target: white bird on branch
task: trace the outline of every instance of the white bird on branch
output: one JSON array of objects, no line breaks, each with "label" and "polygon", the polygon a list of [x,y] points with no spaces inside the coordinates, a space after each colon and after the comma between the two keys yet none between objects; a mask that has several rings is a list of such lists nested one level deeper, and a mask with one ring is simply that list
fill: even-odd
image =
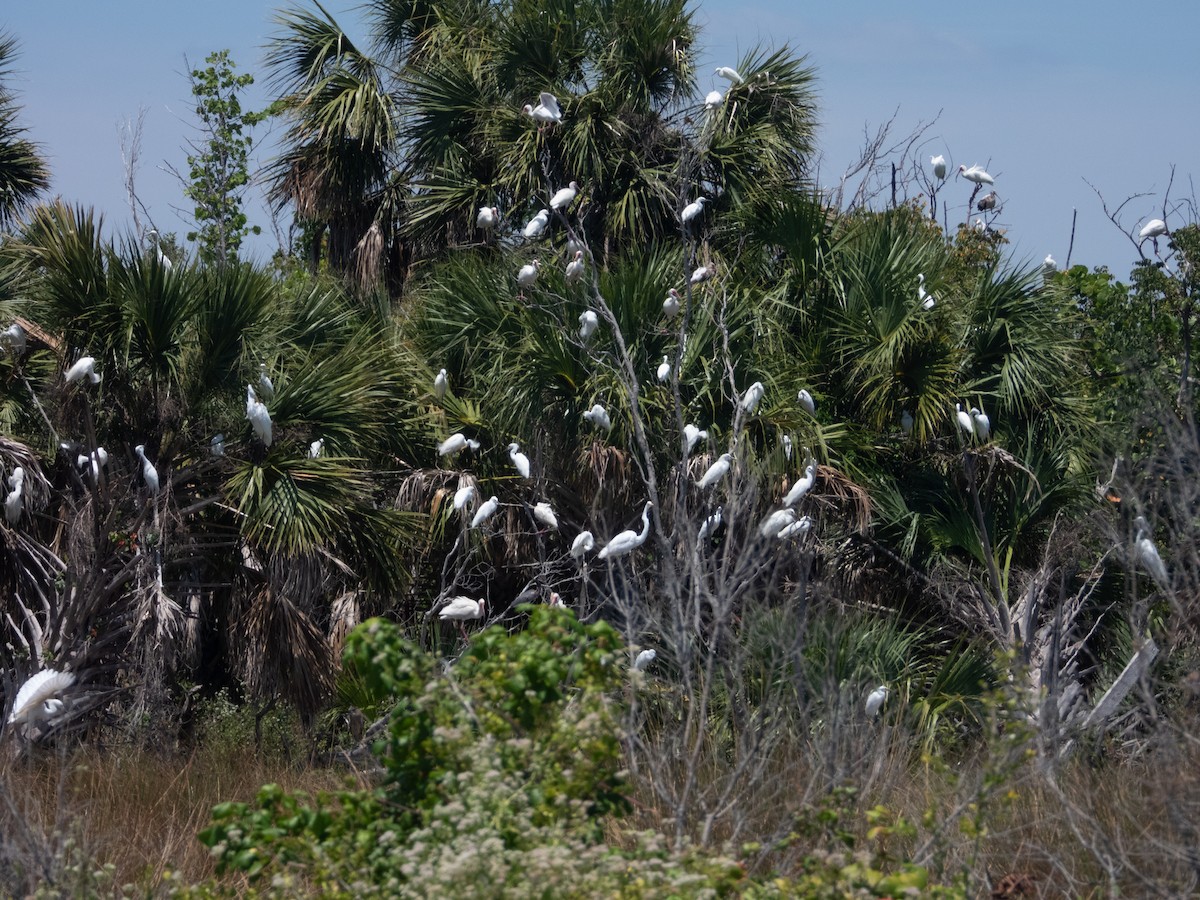
[{"label": "white bird on branch", "polygon": [[931,157],[931,163],[933,170],[934,176],[940,180],[944,180],[947,173],[947,164],[944,156],[939,154]]},{"label": "white bird on branch", "polygon": [[583,276],[585,267],[583,259],[583,251],[580,250],[575,253],[574,257],[568,264],[565,271],[565,277],[568,283],[573,283],[579,280]]},{"label": "white bird on branch", "polygon": [[707,266],[699,266],[694,271],[690,277],[690,284],[694,286],[699,284],[713,277],[713,270]]},{"label": "white bird on branch", "polygon": [[8,485],[10,490],[5,499],[5,515],[7,523],[14,526],[18,523],[23,509],[23,493],[25,474],[24,468],[17,466],[8,478]]},{"label": "white bird on branch", "polygon": [[867,716],[872,717],[876,716],[879,712],[889,693],[889,688],[885,685],[881,685],[869,693],[865,703],[865,709]]},{"label": "white bird on branch", "polygon": [[1152,239],[1168,234],[1168,229],[1164,220],[1155,218],[1150,220],[1139,232],[1139,237],[1141,240]]},{"label": "white bird on branch", "polygon": [[956,404],[956,419],[958,427],[969,437],[975,436],[975,429],[974,424],[969,413],[962,410],[961,404]]},{"label": "white bird on branch", "polygon": [[518,443],[513,442],[509,445],[508,450],[510,459],[522,478],[529,479],[531,470],[529,458],[520,451]]},{"label": "white bird on branch", "polygon": [[970,413],[975,436],[981,441],[987,441],[990,436],[990,419],[983,411],[978,408],[972,407]]},{"label": "white bird on branch", "polygon": [[1042,269],[1042,273],[1044,277],[1051,277],[1058,271],[1057,264],[1052,255],[1048,254],[1043,262]]},{"label": "white bird on branch", "polygon": [[267,368],[265,364],[260,364],[259,383],[259,391],[264,398],[269,401],[274,398],[275,392],[273,383],[267,372]]},{"label": "white bird on branch", "polygon": [[765,393],[765,389],[761,382],[756,381],[747,389],[741,400],[741,406],[747,413],[754,414]]},{"label": "white bird on branch", "polygon": [[459,596],[451,599],[439,612],[439,620],[444,621],[457,622],[464,639],[466,639],[465,623],[468,621],[482,619],[485,614],[485,601],[482,597],[477,601],[465,596]]},{"label": "white bird on branch", "polygon": [[476,489],[474,485],[467,485],[457,489],[453,497],[453,506],[456,511],[461,511],[471,502],[475,495]]},{"label": "white bird on branch", "polygon": [[710,201],[703,196],[700,196],[694,201],[685,206],[681,214],[681,219],[684,223],[688,223],[700,215],[704,208],[704,204]]},{"label": "white bird on branch", "polygon": [[612,423],[609,415],[604,407],[597,403],[590,410],[586,411],[582,414],[583,418],[589,421],[596,427],[606,432],[611,429]]},{"label": "white bird on branch", "polygon": [[815,415],[816,404],[810,392],[805,389],[801,389],[798,394],[798,401],[801,407],[810,415]]},{"label": "white bird on branch", "polygon": [[629,554],[642,545],[648,537],[650,525],[649,512],[653,505],[649,500],[644,507],[642,516],[643,526],[641,531],[626,530],[613,537],[605,547],[601,549],[598,555],[600,559],[612,560]]},{"label": "white bird on branch", "polygon": [[663,360],[657,368],[656,375],[658,382],[665,383],[670,379],[671,367],[668,356],[664,354]]},{"label": "white bird on branch", "polygon": [[541,125],[552,125],[562,122],[562,112],[558,101],[555,96],[547,92],[540,92],[539,97],[539,102],[535,105],[526,104],[521,110]]},{"label": "white bird on branch", "polygon": [[479,442],[465,437],[460,431],[450,436],[438,446],[438,454],[441,456],[447,456],[455,454],[468,447],[473,451],[478,450],[480,446]]},{"label": "white bird on branch", "polygon": [[273,434],[272,421],[267,408],[257,397],[252,386],[247,384],[246,416],[250,423],[255,434],[264,445],[269,448],[273,441]]},{"label": "white bird on branch", "polygon": [[309,444],[308,455],[310,459],[317,459],[324,455],[324,438],[317,438]]},{"label": "white bird on branch", "polygon": [[19,689],[7,722],[10,725],[24,724],[33,725],[49,719],[64,709],[64,703],[58,696],[75,682],[75,673],[46,669],[36,673],[24,682]]},{"label": "white bird on branch", "polygon": [[676,289],[670,288],[668,292],[667,296],[663,303],[663,309],[664,315],[667,320],[673,319],[680,309],[680,295]]},{"label": "white bird on branch", "polygon": [[724,100],[724,96],[720,91],[714,90],[709,92],[706,96],[704,103],[706,110],[710,111],[714,111],[720,107]]},{"label": "white bird on branch", "polygon": [[707,440],[708,436],[707,430],[701,430],[693,424],[689,423],[684,425],[684,435],[686,443],[686,455],[690,455],[696,444],[701,440]]},{"label": "white bird on branch", "polygon": [[736,85],[742,84],[744,80],[737,70],[726,66],[722,66],[715,69],[715,75],[728,81]]},{"label": "white bird on branch", "polygon": [[777,537],[782,530],[796,521],[796,512],[789,508],[784,508],[771,513],[759,526],[760,535],[768,539]]},{"label": "white bird on branch", "polygon": [[994,184],[994,178],[977,164],[969,168],[964,165],[960,165],[957,173],[967,180],[979,185],[986,184],[990,185]]},{"label": "white bird on branch", "polygon": [[140,444],[135,447],[135,452],[142,462],[142,472],[145,483],[150,494],[155,495],[159,492],[160,484],[159,476],[155,467],[148,459],[145,454],[145,446]]},{"label": "white bird on branch", "polygon": [[0,334],[0,341],[7,345],[9,351],[14,357],[22,355],[25,351],[26,347],[26,333],[20,324],[14,322]]},{"label": "white bird on branch", "polygon": [[1136,560],[1162,588],[1169,587],[1170,583],[1169,573],[1150,535],[1151,534],[1147,521],[1139,515],[1136,520],[1135,555]]},{"label": "white bird on branch", "polygon": [[536,281],[540,267],[540,261],[535,258],[529,263],[521,267],[518,273],[517,279],[519,287],[523,289],[531,287]]},{"label": "white bird on branch", "polygon": [[990,211],[995,209],[998,202],[998,196],[995,191],[992,191],[982,197],[977,201],[976,208],[980,211]]},{"label": "white bird on branch", "polygon": [[557,211],[562,211],[568,209],[576,197],[578,192],[579,186],[576,181],[571,181],[567,187],[558,190],[553,196],[550,202],[550,208]]},{"label": "white bird on branch", "polygon": [[800,518],[780,531],[777,537],[781,541],[797,537],[804,537],[811,529],[813,524],[812,519],[806,515]]},{"label": "white bird on branch", "polygon": [[496,513],[499,507],[499,502],[497,497],[493,495],[481,505],[471,520],[470,527],[475,528],[479,527]]},{"label": "white bird on branch", "polygon": [[703,491],[718,483],[729,472],[732,462],[732,454],[725,453],[712,463],[697,483],[697,487]]},{"label": "white bird on branch", "polygon": [[931,294],[927,292],[924,286],[925,282],[925,277],[922,273],[918,273],[918,300],[925,310],[933,309],[936,303],[935,298]]},{"label": "white bird on branch", "polygon": [[440,403],[444,400],[449,386],[447,370],[445,368],[441,368],[435,377],[434,382],[434,392],[436,400]]},{"label": "white bird on branch", "polygon": [[550,530],[557,531],[558,527],[558,522],[557,518],[548,502],[543,501],[535,504],[533,511],[534,518],[540,523],[546,526]]},{"label": "white bird on branch", "polygon": [[64,377],[65,383],[69,384],[87,378],[93,384],[98,384],[102,377],[95,371],[95,359],[90,356],[83,356],[72,366],[66,372]]},{"label": "white bird on branch", "polygon": [[599,323],[597,314],[593,311],[589,309],[584,311],[579,317],[580,328],[579,333],[581,340],[588,341],[597,329]]},{"label": "white bird on branch", "polygon": [[635,659],[632,667],[634,671],[642,672],[656,659],[656,652],[653,648],[640,651]]},{"label": "white bird on branch", "polygon": [[815,461],[810,461],[806,466],[804,473],[794,484],[783,499],[784,507],[792,507],[801,500],[815,486],[816,468]]},{"label": "white bird on branch", "polygon": [[549,210],[543,208],[526,224],[523,230],[523,236],[527,239],[535,239],[541,236],[544,232],[549,222]]},{"label": "white bird on branch", "polygon": [[723,521],[723,506],[717,509],[705,519],[698,531],[697,538],[698,543],[702,542],[714,534],[721,525]]},{"label": "white bird on branch", "polygon": [[482,206],[478,210],[476,220],[476,228],[486,231],[491,229],[499,222],[499,208]]},{"label": "white bird on branch", "polygon": [[569,552],[571,557],[580,562],[585,555],[593,549],[595,545],[594,537],[590,531],[586,530],[579,533],[573,541]]}]

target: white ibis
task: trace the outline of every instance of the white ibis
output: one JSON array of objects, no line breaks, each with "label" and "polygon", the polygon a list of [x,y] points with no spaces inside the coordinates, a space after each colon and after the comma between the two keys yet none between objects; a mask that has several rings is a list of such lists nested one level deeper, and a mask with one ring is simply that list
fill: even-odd
[{"label": "white ibis", "polygon": [[706,517],[699,530],[697,536],[697,543],[702,542],[714,534],[721,525],[723,521],[723,506],[719,506],[713,513]]},{"label": "white ibis", "polygon": [[274,398],[275,390],[272,381],[267,372],[267,368],[265,364],[260,364],[260,370],[258,382],[259,384],[259,391],[264,398],[269,401]]},{"label": "white ibis", "polygon": [[684,223],[688,223],[697,217],[702,213],[705,203],[710,202],[704,196],[700,196],[694,201],[686,205],[681,214],[681,219]]},{"label": "white ibis", "polygon": [[526,104],[521,111],[528,115],[541,125],[552,125],[562,122],[562,113],[557,97],[547,92],[540,92],[538,104],[534,105]]},{"label": "white ibis", "polygon": [[713,276],[713,270],[707,266],[700,266],[695,269],[690,277],[690,285],[697,285],[709,279]]},{"label": "white ibis", "polygon": [[701,430],[693,424],[689,423],[684,425],[684,435],[686,443],[686,454],[690,455],[696,444],[702,439],[707,440],[708,436],[707,430]]},{"label": "white ibis", "polygon": [[713,90],[706,95],[704,103],[706,110],[713,111],[720,107],[724,99],[723,94],[719,91]]},{"label": "white ibis", "polygon": [[715,75],[728,81],[732,84],[737,85],[742,84],[744,80],[737,70],[726,66],[722,66],[715,69]]},{"label": "white ibis", "polygon": [[594,537],[590,531],[586,530],[579,533],[573,541],[569,552],[571,557],[578,561],[582,560],[584,556],[594,548],[595,544]]},{"label": "white ibis", "polygon": [[979,185],[986,184],[990,185],[994,184],[994,178],[977,164],[969,168],[964,165],[959,165],[958,174],[965,179]]},{"label": "white ibis", "polygon": [[802,499],[815,485],[816,471],[815,462],[810,461],[806,467],[804,473],[793,485],[783,499],[784,507],[792,507]]},{"label": "white ibis", "polygon": [[782,530],[796,521],[796,511],[786,507],[770,514],[761,524],[759,528],[760,535],[768,539],[777,537]]},{"label": "white ibis", "polygon": [[485,614],[486,601],[482,598],[477,601],[465,596],[458,596],[450,599],[447,603],[439,612],[439,620],[444,621],[457,622],[465,640],[465,625],[467,621],[482,619]]},{"label": "white ibis", "polygon": [[98,384],[102,377],[95,371],[95,359],[90,356],[83,356],[67,370],[64,377],[67,384],[82,380],[86,377],[92,384]]},{"label": "white ibis", "polygon": [[10,353],[14,356],[20,356],[25,352],[26,346],[26,333],[20,324],[14,322],[0,334],[0,338],[8,347]]},{"label": "white ibis", "polygon": [[548,502],[542,501],[535,504],[532,512],[535,520],[544,525],[550,530],[557,531],[558,527],[558,522],[557,518]]},{"label": "white ibis", "polygon": [[994,210],[998,201],[998,196],[995,191],[991,191],[978,200],[976,206],[979,211],[987,211]]},{"label": "white ibis", "polygon": [[518,273],[517,279],[519,287],[524,288],[531,287],[536,281],[540,267],[540,261],[536,258],[529,263],[521,267]]},{"label": "white ibis", "polygon": [[801,389],[798,393],[798,401],[801,407],[810,415],[815,415],[815,401],[810,392],[805,389]]},{"label": "white ibis", "polygon": [[1169,586],[1170,581],[1167,569],[1150,535],[1150,529],[1145,519],[1140,516],[1134,521],[1137,528],[1135,540],[1135,553],[1136,561],[1150,574],[1152,578],[1162,586]]},{"label": "white ibis", "polygon": [[213,457],[223,457],[225,454],[225,437],[222,432],[213,436],[210,441],[210,452]]},{"label": "white ibis", "polygon": [[480,446],[479,442],[465,437],[461,432],[453,434],[440,444],[438,448],[438,454],[441,456],[447,456],[455,454],[468,447],[473,451],[478,450]]},{"label": "white ibis", "polygon": [[611,430],[612,424],[610,417],[605,408],[601,405],[597,403],[589,410],[582,414],[583,418],[589,421],[597,428],[606,432]]},{"label": "white ibis", "polygon": [[480,206],[478,210],[476,218],[476,228],[486,231],[492,229],[499,221],[499,209],[495,207]]},{"label": "white ibis", "polygon": [[577,195],[579,187],[577,182],[571,181],[568,187],[559,189],[553,196],[550,202],[550,208],[557,211],[563,211],[570,207]]},{"label": "white ibis", "polygon": [[142,474],[149,493],[154,496],[158,493],[160,486],[159,476],[155,467],[148,459],[145,454],[145,446],[140,444],[135,447],[135,452],[142,462]]},{"label": "white ibis", "polygon": [[914,425],[914,418],[909,410],[905,409],[901,411],[900,422],[903,434],[906,436],[911,435]]},{"label": "white ibis", "polygon": [[582,341],[588,341],[597,329],[599,324],[597,314],[593,311],[589,309],[580,314],[579,319],[580,326],[579,335]]},{"label": "white ibis", "polygon": [[931,157],[931,165],[933,170],[934,176],[940,180],[944,180],[947,173],[947,164],[944,156],[939,154]]},{"label": "white ibis", "polygon": [[24,468],[17,466],[8,478],[8,485],[10,490],[5,499],[5,517],[9,525],[16,525],[20,518],[23,507],[23,491],[25,475]]},{"label": "white ibis", "polygon": [[310,459],[317,459],[324,455],[324,438],[317,438],[309,444],[308,455]]},{"label": "white ibis", "polygon": [[46,669],[36,673],[24,682],[18,690],[11,712],[7,721],[9,725],[23,724],[33,725],[46,720],[62,711],[64,704],[58,696],[75,682],[75,673]]},{"label": "white ibis", "polygon": [[453,497],[453,506],[456,511],[461,511],[471,502],[475,495],[476,489],[474,485],[467,485],[457,489]]},{"label": "white ibis", "polygon": [[246,416],[250,423],[255,434],[264,445],[269,448],[272,444],[273,436],[272,421],[267,408],[257,397],[252,386],[247,384]]},{"label": "white ibis", "polygon": [[496,513],[499,507],[499,502],[497,497],[493,495],[479,507],[472,519],[470,524],[470,528],[477,528],[489,519]]},{"label": "white ibis", "polygon": [[923,309],[928,310],[932,309],[936,304],[935,298],[931,294],[927,292],[924,286],[925,282],[925,277],[922,273],[918,273],[918,299]]},{"label": "white ibis", "polygon": [[574,257],[568,264],[565,271],[566,282],[573,283],[579,280],[584,273],[583,251],[580,250],[575,253]]},{"label": "white ibis", "polygon": [[663,303],[663,309],[664,317],[668,320],[673,319],[675,315],[679,312],[681,304],[680,299],[680,295],[676,289],[670,288],[668,292],[667,296]]},{"label": "white ibis", "polygon": [[981,441],[987,441],[990,436],[990,419],[983,411],[978,408],[972,407],[970,410],[970,415],[972,422],[975,436]]},{"label": "white ibis", "polygon": [[574,237],[568,236],[566,247],[568,256],[572,256],[577,252],[586,249],[586,245],[580,240],[578,240]]},{"label": "white ibis", "polygon": [[551,592],[546,605],[553,608],[565,608],[565,604],[558,592]]},{"label": "white ibis", "polygon": [[761,382],[756,381],[745,392],[741,400],[741,407],[748,413],[753,414],[760,403],[765,393],[765,389]]},{"label": "white ibis", "polygon": [[664,355],[662,361],[657,368],[656,375],[658,382],[665,383],[670,379],[671,367],[668,356]]},{"label": "white ibis", "polygon": [[640,532],[629,530],[624,531],[613,537],[605,547],[601,549],[598,555],[600,559],[612,560],[629,554],[644,543],[648,537],[650,525],[649,512],[653,505],[649,500],[644,507],[642,516],[643,526]]},{"label": "white ibis", "polygon": [[715,485],[729,472],[732,462],[732,454],[725,453],[712,463],[697,483],[697,487],[703,491]]},{"label": "white ibis", "polygon": [[529,479],[531,470],[529,458],[519,450],[519,443],[513,442],[508,447],[508,453],[513,464],[522,478]]},{"label": "white ibis", "polygon": [[961,404],[956,404],[956,419],[958,427],[969,437],[973,437],[975,433],[974,424],[969,413],[962,410]]},{"label": "white ibis", "polygon": [[646,649],[638,653],[635,659],[632,667],[634,671],[640,672],[645,670],[656,658],[656,651],[653,649]]},{"label": "white ibis", "polygon": [[443,401],[447,392],[449,386],[447,370],[445,368],[441,368],[435,377],[434,382],[434,392],[436,399],[439,403]]},{"label": "white ibis", "polygon": [[1154,238],[1168,234],[1168,229],[1164,220],[1155,218],[1150,220],[1139,232],[1139,238],[1143,240]]},{"label": "white ibis", "polygon": [[885,685],[880,685],[869,693],[865,703],[865,710],[868,717],[873,717],[878,714],[889,693],[889,688]]},{"label": "white ibis", "polygon": [[549,209],[542,208],[526,225],[523,230],[523,234],[526,239],[535,239],[541,236],[544,232],[549,222]]},{"label": "white ibis", "polygon": [[794,537],[804,537],[811,530],[813,523],[811,518],[807,515],[801,517],[794,522],[781,529],[777,536],[780,541],[788,540]]}]

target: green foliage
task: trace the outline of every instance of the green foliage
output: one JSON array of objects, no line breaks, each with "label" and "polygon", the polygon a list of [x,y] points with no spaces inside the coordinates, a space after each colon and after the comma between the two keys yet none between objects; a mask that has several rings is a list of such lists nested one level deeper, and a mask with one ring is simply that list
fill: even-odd
[{"label": "green foliage", "polygon": [[194,152],[187,155],[190,182],[184,192],[193,203],[197,229],[187,234],[188,241],[198,241],[200,258],[207,263],[222,265],[236,263],[241,244],[247,233],[260,234],[260,226],[248,227],[243,205],[245,192],[249,182],[248,154],[253,145],[250,129],[267,117],[265,113],[242,110],[239,95],[255,81],[250,73],[237,74],[228,50],[211,53],[206,59],[207,67],[194,69],[190,74],[192,93],[196,100],[195,111],[204,140],[190,145]]},{"label": "green foliage", "polygon": [[18,44],[14,36],[0,32],[0,227],[7,228],[24,209],[50,185],[50,173],[39,147],[25,137],[27,129],[18,123],[21,108],[7,83],[17,52]]}]

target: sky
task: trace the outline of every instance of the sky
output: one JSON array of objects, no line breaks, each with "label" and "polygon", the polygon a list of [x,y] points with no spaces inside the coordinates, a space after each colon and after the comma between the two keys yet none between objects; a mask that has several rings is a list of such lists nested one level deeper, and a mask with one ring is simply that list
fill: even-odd
[{"label": "sky", "polygon": [[[1196,196],[1192,176],[1200,178],[1200,68],[1194,61],[1194,39],[1200,32],[1200,1],[1172,0],[1143,5],[1120,0],[1013,0],[1003,3],[916,4],[860,0],[830,2],[705,0],[693,6],[701,30],[700,95],[725,85],[709,74],[715,65],[733,65],[754,46],[789,46],[807,56],[817,75],[819,183],[833,186],[862,149],[864,136],[892,118],[897,139],[930,121],[919,146],[924,159],[941,152],[953,166],[980,163],[994,176],[1013,263],[1031,265],[1051,253],[1061,266],[1067,258],[1074,209],[1078,212],[1071,262],[1102,266],[1124,279],[1137,255],[1132,244],[1106,217],[1091,182],[1113,208],[1135,193],[1152,194],[1127,203],[1121,217],[1127,231],[1160,214],[1172,166],[1176,166],[1172,201]],[[250,0],[113,0],[104,4],[79,0],[10,0],[0,12],[0,30],[16,35],[21,45],[11,83],[24,107],[23,122],[49,158],[54,195],[101,211],[110,229],[131,228],[119,128],[145,111],[137,191],[158,230],[185,234],[191,225],[180,182],[168,169],[185,169],[185,142],[195,137],[187,71],[215,50],[228,48],[239,68],[259,77],[243,106],[260,109],[268,100],[261,58],[279,3]],[[357,3],[329,0],[323,4],[355,39],[364,34]],[[950,225],[964,220],[971,184],[952,181],[938,196],[950,204]],[[258,202],[247,213],[266,233],[251,246],[251,254],[265,259],[277,245],[268,215]],[[264,163],[273,139],[256,131]],[[1168,216],[1168,225],[1184,224],[1182,212]]]}]

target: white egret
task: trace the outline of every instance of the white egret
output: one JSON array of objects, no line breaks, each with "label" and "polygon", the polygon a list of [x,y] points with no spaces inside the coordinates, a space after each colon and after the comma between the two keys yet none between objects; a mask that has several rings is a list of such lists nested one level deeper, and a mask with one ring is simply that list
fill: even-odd
[{"label": "white egret", "polygon": [[701,430],[693,424],[689,423],[684,425],[684,435],[686,443],[686,454],[690,455],[696,444],[702,439],[707,440],[708,436],[707,430]]},{"label": "white egret", "polygon": [[586,530],[579,533],[573,541],[569,552],[571,557],[578,561],[582,560],[587,553],[594,549],[595,544],[594,537],[590,531]]},{"label": "white egret", "polygon": [[704,103],[706,110],[713,111],[720,107],[724,99],[723,94],[719,91],[713,90],[706,95]]},{"label": "white egret", "polygon": [[453,506],[456,511],[461,511],[471,502],[475,495],[476,489],[474,485],[467,485],[457,489],[453,497]]},{"label": "white egret", "polygon": [[473,451],[478,449],[480,445],[478,441],[466,438],[461,432],[453,434],[440,444],[438,448],[438,454],[441,456],[447,456],[455,454],[468,447]]},{"label": "white egret", "polygon": [[632,667],[634,671],[642,672],[656,659],[656,651],[653,649],[646,649],[638,653],[635,659]]},{"label": "white egret", "polygon": [[777,536],[780,541],[786,540],[795,537],[804,537],[811,529],[813,524],[812,519],[806,515],[801,517],[794,522],[782,529]]},{"label": "white egret", "polygon": [[1053,276],[1057,271],[1057,264],[1052,255],[1047,255],[1042,266],[1042,274],[1047,277]]},{"label": "white egret", "polygon": [[905,436],[911,435],[914,425],[914,419],[910,411],[906,409],[901,411],[900,422],[902,430]]},{"label": "white egret", "polygon": [[605,547],[601,549],[598,555],[600,559],[615,559],[630,553],[645,542],[648,536],[650,527],[649,512],[653,505],[649,500],[644,507],[642,516],[643,526],[641,531],[626,530],[613,537]]},{"label": "white egret", "polygon": [[1135,559],[1151,576],[1161,586],[1169,586],[1170,580],[1166,567],[1150,535],[1151,534],[1147,521],[1139,515],[1135,521],[1137,529],[1135,540]]},{"label": "white egret", "polygon": [[145,483],[150,494],[154,495],[158,493],[160,486],[159,476],[155,467],[148,459],[145,454],[145,449],[144,445],[140,444],[135,447],[135,452],[142,462],[142,472]]},{"label": "white egret", "polygon": [[987,211],[994,210],[998,201],[998,197],[995,191],[991,191],[978,200],[976,206],[979,211]]},{"label": "white egret", "polygon": [[931,164],[935,177],[941,180],[945,179],[947,172],[947,164],[944,156],[939,154],[931,157]]},{"label": "white egret", "polygon": [[697,487],[703,491],[716,484],[729,472],[732,462],[732,454],[724,453],[714,462],[709,467],[697,483]]},{"label": "white egret", "polygon": [[251,385],[247,385],[246,416],[250,423],[255,434],[264,445],[269,448],[272,444],[273,438],[272,423],[267,406],[258,399]]},{"label": "white egret", "polygon": [[815,401],[810,393],[805,389],[801,389],[798,393],[798,401],[800,405],[805,411],[811,415],[815,415]]},{"label": "white egret", "polygon": [[956,419],[958,427],[969,437],[973,437],[975,433],[974,424],[969,413],[962,410],[961,404],[956,404]]},{"label": "white egret", "polygon": [[174,265],[170,258],[162,251],[160,236],[156,230],[147,231],[147,237],[153,237],[155,243],[156,257],[163,268],[168,272],[173,271]]},{"label": "white egret", "polygon": [[690,277],[690,284],[697,285],[709,279],[713,276],[713,270],[706,266],[701,266],[696,268]]},{"label": "white egret", "polygon": [[75,682],[75,673],[46,669],[36,673],[24,682],[19,689],[10,714],[7,723],[32,725],[48,719],[62,711],[64,704],[58,696]]},{"label": "white egret", "polygon": [[787,434],[781,436],[780,441],[784,451],[785,459],[790,460],[792,456],[793,448],[793,442],[791,436]]},{"label": "white egret", "polygon": [[466,621],[482,619],[485,615],[485,601],[482,597],[477,601],[465,596],[458,596],[450,599],[447,603],[439,612],[438,616],[441,621],[457,622],[464,638],[466,637],[465,626]]},{"label": "white egret", "polygon": [[983,169],[976,164],[969,168],[964,165],[960,165],[957,173],[967,180],[979,185],[986,184],[994,184],[994,178]]},{"label": "white egret", "polygon": [[558,522],[557,518],[548,502],[543,501],[535,504],[533,511],[533,515],[536,520],[551,530],[557,531],[558,527]]},{"label": "white egret", "polygon": [[10,490],[5,499],[5,518],[10,525],[16,525],[20,518],[23,507],[23,491],[25,475],[24,468],[17,466],[8,478],[8,483]]},{"label": "white egret", "polygon": [[918,300],[926,311],[935,307],[936,301],[932,294],[927,292],[924,286],[925,282],[925,277],[922,273],[918,273]]},{"label": "white egret", "polygon": [[519,287],[524,288],[531,287],[536,281],[540,267],[540,261],[536,258],[529,263],[521,267],[518,273],[517,279]]},{"label": "white egret", "polygon": [[725,66],[715,68],[715,75],[728,81],[735,85],[739,85],[743,83],[743,79],[736,69]]},{"label": "white egret", "polygon": [[588,341],[597,329],[599,324],[597,314],[593,311],[589,309],[584,311],[579,317],[580,328],[579,335],[582,341]]},{"label": "white egret", "polygon": [[815,462],[810,461],[806,467],[804,473],[793,485],[783,499],[784,507],[792,507],[801,500],[815,486],[816,470]]},{"label": "white egret", "polygon": [[589,421],[596,427],[606,432],[611,429],[612,423],[609,415],[604,407],[597,403],[589,410],[584,412],[582,416]]},{"label": "white egret", "polygon": [[705,203],[710,202],[703,196],[699,196],[696,200],[685,206],[681,215],[681,220],[685,223],[689,222],[694,219],[702,213]]},{"label": "white egret", "polygon": [[324,438],[318,438],[310,443],[308,451],[308,457],[311,459],[315,459],[324,455]]},{"label": "white egret", "polygon": [[268,401],[274,398],[275,392],[273,383],[267,372],[267,368],[265,364],[260,364],[260,370],[258,382],[259,384],[259,392],[263,398]]},{"label": "white egret", "polygon": [[493,495],[479,507],[472,519],[470,525],[471,528],[476,528],[485,522],[495,514],[499,507],[499,502],[497,497]]},{"label": "white egret", "polygon": [[667,296],[663,303],[663,312],[666,319],[670,320],[680,311],[680,295],[676,289],[670,288],[668,292]]},{"label": "white egret", "polygon": [[222,432],[213,436],[210,442],[210,452],[213,457],[223,457],[225,454],[225,437]]},{"label": "white egret", "polygon": [[670,379],[671,367],[668,356],[664,354],[662,363],[657,367],[656,374],[657,380],[661,383],[665,383]]},{"label": "white egret", "polygon": [[768,539],[777,537],[782,530],[796,521],[796,511],[786,507],[770,514],[761,524],[759,528],[760,535]]},{"label": "white egret", "polygon": [[580,279],[584,273],[585,265],[583,259],[583,251],[580,250],[575,253],[574,257],[568,264],[565,271],[566,280],[570,283],[574,283]]},{"label": "white egret", "polygon": [[981,441],[987,441],[990,436],[990,419],[983,411],[978,408],[972,407],[970,410],[970,416],[972,421],[974,434]]},{"label": "white egret", "polygon": [[542,208],[526,225],[523,230],[523,234],[526,239],[535,239],[541,236],[544,232],[549,222],[549,209]]},{"label": "white egret", "polygon": [[986,232],[988,229],[986,224],[980,217],[976,217],[973,224],[973,227],[976,232],[981,233]]},{"label": "white egret", "polygon": [[108,460],[108,455],[106,450],[102,447],[98,447],[90,454],[79,454],[76,459],[77,467],[82,470],[90,469],[91,475],[93,481],[97,480],[100,468],[106,465]]},{"label": "white egret", "polygon": [[558,101],[555,96],[547,92],[540,92],[539,97],[539,102],[535,105],[526,104],[521,111],[528,115],[541,125],[553,125],[562,121],[562,112]]},{"label": "white egret", "polygon": [[558,190],[553,196],[550,202],[550,208],[557,211],[563,211],[570,207],[577,195],[579,187],[576,181],[571,181],[567,187]]},{"label": "white egret", "polygon": [[25,352],[26,346],[26,333],[20,324],[14,322],[0,334],[0,338],[7,346],[10,353],[14,356],[20,356]]},{"label": "white egret", "polygon": [[487,231],[494,227],[499,221],[499,210],[495,207],[480,206],[478,210],[476,220],[476,227],[481,230]]},{"label": "white egret", "polygon": [[66,372],[64,377],[67,384],[73,383],[87,377],[92,384],[98,384],[102,377],[95,371],[95,359],[90,356],[83,356],[72,366]]},{"label": "white egret", "polygon": [[756,381],[745,392],[741,400],[741,407],[748,413],[753,414],[761,401],[765,393],[765,389],[761,382]]},{"label": "white egret", "polygon": [[1155,218],[1150,220],[1139,232],[1139,238],[1143,240],[1154,238],[1168,234],[1168,229],[1164,220]]},{"label": "white egret", "polygon": [[723,506],[719,506],[713,513],[706,517],[699,530],[697,536],[697,543],[702,542],[714,534],[721,525],[723,521]]},{"label": "white egret", "polygon": [[510,459],[522,478],[529,479],[531,470],[529,458],[520,451],[518,443],[512,442],[508,447]]},{"label": "white egret", "polygon": [[434,382],[434,392],[436,399],[440,404],[443,401],[449,386],[447,370],[445,368],[441,368],[435,377]]},{"label": "white egret", "polygon": [[889,693],[889,688],[885,685],[880,685],[869,693],[865,703],[865,709],[867,716],[872,717],[876,716],[879,712]]}]

